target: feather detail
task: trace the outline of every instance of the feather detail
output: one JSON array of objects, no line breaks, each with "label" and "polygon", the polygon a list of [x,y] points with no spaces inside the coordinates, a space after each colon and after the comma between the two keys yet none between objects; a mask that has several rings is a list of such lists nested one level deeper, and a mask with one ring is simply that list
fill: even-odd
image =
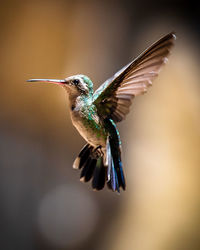
[{"label": "feather detail", "polygon": [[91,177],[92,179],[93,174],[96,164],[97,160],[95,159],[89,158],[87,162],[85,164],[82,170],[80,175],[80,179],[82,182],[86,182],[90,181]]},{"label": "feather detail", "polygon": [[103,189],[103,188],[105,184],[105,168],[103,164],[103,158],[101,157],[99,157],[97,161],[96,167],[94,171],[94,174],[92,182],[92,188],[95,190],[99,190]]},{"label": "feather detail", "polygon": [[94,190],[100,190],[104,188],[106,177],[106,168],[104,165],[103,156],[101,152],[98,147],[96,148],[95,148],[88,144],[86,144],[82,149],[75,161],[73,165],[76,169],[81,169],[80,180],[82,182],[87,182],[91,180],[92,178],[92,186]]},{"label": "feather detail", "polygon": [[93,96],[93,103],[96,105],[99,115],[105,118],[112,118],[115,122],[119,122],[125,118],[129,111],[129,109],[121,109],[119,104],[129,107],[132,99],[136,96],[143,94],[147,91],[148,87],[152,85],[152,81],[157,77],[160,71],[162,66],[166,63],[175,39],[176,38],[174,33],[169,33],[151,46],[130,63],[117,72],[114,76],[110,78],[96,90]]},{"label": "feather detail", "polygon": [[74,170],[75,169],[79,169],[80,162],[80,158],[78,157],[77,157],[74,162],[73,165]]},{"label": "feather detail", "polygon": [[125,191],[125,180],[122,167],[121,158],[121,151],[119,134],[117,130],[116,126],[112,120],[110,119],[105,119],[104,123],[109,132],[109,136],[107,138],[106,148],[107,152],[106,163],[108,167],[107,170],[107,184],[108,188],[114,191],[120,192],[120,187],[122,187]]},{"label": "feather detail", "polygon": [[88,144],[86,144],[81,150],[78,156],[75,160],[73,164],[73,168],[76,169],[77,169],[81,168],[86,161],[89,156],[90,152],[90,151],[92,148],[93,147]]}]

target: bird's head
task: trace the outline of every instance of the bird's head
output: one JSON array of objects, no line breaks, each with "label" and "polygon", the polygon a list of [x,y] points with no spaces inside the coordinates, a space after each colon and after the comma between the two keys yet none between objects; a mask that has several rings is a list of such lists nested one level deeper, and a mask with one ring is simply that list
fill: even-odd
[{"label": "bird's head", "polygon": [[74,96],[74,97],[82,95],[92,95],[93,93],[93,84],[92,82],[87,76],[83,75],[75,75],[66,78],[62,80],[52,79],[29,79],[28,82],[42,82],[53,83],[62,86],[67,91],[70,96]]}]

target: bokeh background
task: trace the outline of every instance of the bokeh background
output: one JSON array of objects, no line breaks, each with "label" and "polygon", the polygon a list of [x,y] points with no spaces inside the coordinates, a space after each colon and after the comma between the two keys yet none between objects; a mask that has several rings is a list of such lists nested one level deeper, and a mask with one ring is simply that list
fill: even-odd
[{"label": "bokeh background", "polygon": [[[0,141],[0,250],[80,250],[87,249],[102,250],[200,250],[200,244],[200,82],[199,60],[200,52],[200,23],[198,1],[172,1],[140,0],[124,1],[38,0],[10,1],[1,1],[0,10]],[[100,192],[93,192],[89,184],[79,183],[79,172],[72,169],[72,164],[84,142],[71,123],[68,110],[68,101],[63,89],[53,85],[26,83],[29,78],[62,78],[75,74],[82,73],[88,75],[93,81],[96,87],[135,57],[154,41],[170,31],[176,31],[177,40],[168,64],[164,68],[147,94],[134,100],[131,111],[124,122],[119,125],[123,146],[123,159],[127,182],[127,191],[117,195],[106,189]]]}]

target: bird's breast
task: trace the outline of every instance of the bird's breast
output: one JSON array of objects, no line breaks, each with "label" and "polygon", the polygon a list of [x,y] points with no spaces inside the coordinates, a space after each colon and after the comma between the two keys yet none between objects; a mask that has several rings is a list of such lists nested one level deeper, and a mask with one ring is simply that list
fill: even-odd
[{"label": "bird's breast", "polygon": [[71,117],[73,125],[74,125],[84,139],[89,143],[95,147],[99,146],[100,145],[105,148],[106,143],[107,133],[94,107],[90,106],[92,107],[87,107],[79,109],[78,108],[74,108],[71,112]]}]

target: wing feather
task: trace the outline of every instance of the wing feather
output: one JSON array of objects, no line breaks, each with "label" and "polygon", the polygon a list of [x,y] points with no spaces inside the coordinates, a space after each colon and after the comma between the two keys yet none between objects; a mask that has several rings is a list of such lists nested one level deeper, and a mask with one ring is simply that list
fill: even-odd
[{"label": "wing feather", "polygon": [[129,110],[132,100],[135,96],[140,95],[147,92],[148,87],[152,85],[152,82],[159,73],[162,66],[167,62],[170,51],[176,37],[174,33],[170,33],[165,36],[159,40],[146,50],[134,60],[119,71],[115,75],[110,78],[96,90],[93,96],[93,102],[97,107],[99,114],[104,117],[112,118],[115,122],[119,122],[124,119]]}]

